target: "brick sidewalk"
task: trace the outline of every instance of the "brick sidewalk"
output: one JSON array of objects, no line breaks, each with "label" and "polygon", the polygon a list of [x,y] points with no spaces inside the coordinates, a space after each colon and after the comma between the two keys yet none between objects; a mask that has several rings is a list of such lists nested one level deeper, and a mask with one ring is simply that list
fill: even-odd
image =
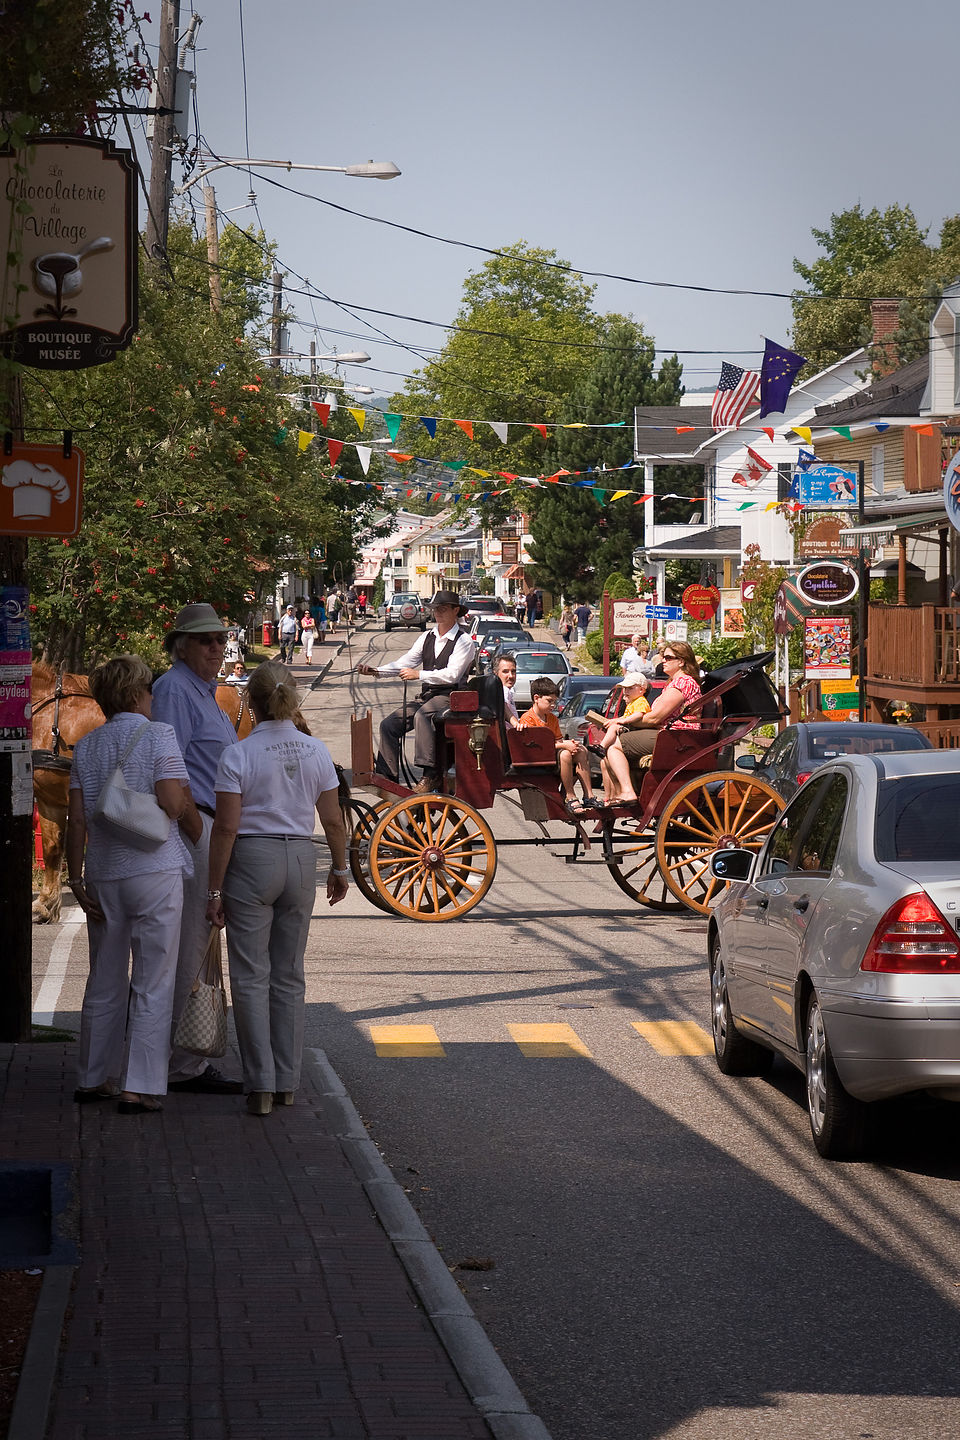
[{"label": "brick sidewalk", "polygon": [[69,1161],[74,1169],[80,1255],[48,1440],[324,1440],[324,1436],[394,1440],[488,1440],[491,1432],[468,1396],[325,1116],[313,1071],[306,1069],[296,1104],[261,1120],[246,1116],[240,1097],[169,1095],[161,1116],[119,1117],[113,1104],[77,1106],[72,1103],[75,1046],[52,1043],[0,1048],[0,1156],[17,1161]]}]

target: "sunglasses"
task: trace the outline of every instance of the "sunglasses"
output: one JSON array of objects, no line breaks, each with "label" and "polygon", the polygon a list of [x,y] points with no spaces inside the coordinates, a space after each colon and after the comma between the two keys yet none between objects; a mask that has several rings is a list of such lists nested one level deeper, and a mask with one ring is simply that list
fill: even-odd
[{"label": "sunglasses", "polygon": [[225,646],[227,642],[227,637],[223,634],[196,634],[188,637],[199,643],[205,645],[212,645]]},{"label": "sunglasses", "polygon": [[680,658],[675,654],[671,652],[663,652],[662,659],[664,660],[675,659]]}]

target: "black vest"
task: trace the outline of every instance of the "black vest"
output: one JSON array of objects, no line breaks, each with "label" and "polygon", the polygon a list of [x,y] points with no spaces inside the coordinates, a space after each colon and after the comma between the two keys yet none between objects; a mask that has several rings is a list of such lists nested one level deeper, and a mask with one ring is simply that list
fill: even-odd
[{"label": "black vest", "polygon": [[[449,634],[438,651],[436,643],[437,637],[437,630],[430,630],[427,634],[421,654],[421,670],[432,671],[444,668],[449,661],[460,636],[465,633],[457,625]],[[451,693],[455,686],[451,684],[439,684],[425,683],[421,691],[420,699],[429,699],[436,695]]]}]

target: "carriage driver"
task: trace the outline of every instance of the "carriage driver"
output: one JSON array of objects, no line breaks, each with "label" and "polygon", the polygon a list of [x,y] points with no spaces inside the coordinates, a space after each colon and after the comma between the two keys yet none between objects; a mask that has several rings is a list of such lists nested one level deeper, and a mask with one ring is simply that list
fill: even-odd
[{"label": "carriage driver", "polygon": [[[216,701],[217,681],[228,633],[211,604],[199,603],[184,605],[163,642],[173,661],[172,667],[154,682],[152,718],[172,726],[185,762],[191,792],[202,822],[202,832],[195,844],[184,834],[193,862],[193,877],[184,876],[181,928],[173,1013],[174,1029],[199,969],[210,928],[206,918],[209,846],[216,801],[214,786],[220,753],[238,739],[232,723]],[[169,1089],[219,1094],[241,1092],[241,1082],[225,1077],[203,1058],[174,1046],[170,1060]]]},{"label": "carriage driver", "polygon": [[457,622],[468,610],[454,591],[436,591],[430,604],[436,624],[418,638],[407,654],[379,668],[362,663],[356,667],[360,674],[377,677],[399,676],[406,682],[420,680],[420,694],[386,717],[381,723],[376,772],[397,781],[399,766],[399,744],[401,736],[412,727],[414,732],[414,763],[423,769],[423,776],[413,789],[416,794],[434,793],[441,787],[441,778],[437,765],[434,717],[448,707],[450,693],[460,685],[472,667],[477,651],[477,645]]}]

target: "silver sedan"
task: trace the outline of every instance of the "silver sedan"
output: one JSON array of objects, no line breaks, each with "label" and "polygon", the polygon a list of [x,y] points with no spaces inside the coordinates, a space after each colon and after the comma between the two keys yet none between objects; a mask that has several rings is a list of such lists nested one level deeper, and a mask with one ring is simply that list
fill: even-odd
[{"label": "silver sedan", "polygon": [[714,1048],[719,1069],[730,1076],[765,1073],[777,1052],[804,1072],[810,1125],[817,1150],[827,1158],[852,1158],[866,1148],[877,1101],[922,1089],[960,1101],[960,751],[933,751],[847,756],[823,766],[795,795],[758,853],[722,849],[710,861],[715,880],[732,881],[710,915],[708,938]]}]

